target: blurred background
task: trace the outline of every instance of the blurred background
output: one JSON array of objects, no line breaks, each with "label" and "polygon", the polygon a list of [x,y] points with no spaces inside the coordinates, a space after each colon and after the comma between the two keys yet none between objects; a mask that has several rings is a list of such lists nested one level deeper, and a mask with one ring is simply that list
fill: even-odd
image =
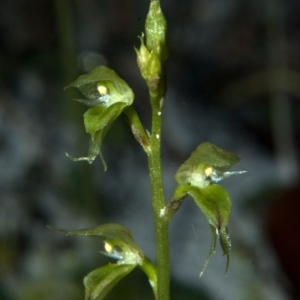
[{"label": "blurred background", "polygon": [[[111,260],[98,253],[104,248],[101,240],[87,237],[67,237],[60,233],[47,229],[46,225],[69,230],[91,227],[107,222],[117,222],[129,227],[136,241],[151,259],[155,259],[154,236],[146,156],[132,137],[124,117],[120,117],[110,130],[103,144],[103,153],[109,168],[105,173],[99,158],[91,166],[84,162],[74,163],[66,158],[65,151],[76,157],[87,155],[89,137],[85,132],[81,116],[87,108],[71,99],[80,95],[73,91],[63,92],[63,88],[81,74],[102,63],[112,68],[133,88],[135,95],[134,105],[145,125],[150,128],[150,113],[146,85],[140,77],[133,46],[139,46],[138,36],[142,33],[149,2],[134,0],[0,0],[0,19],[0,291],[0,300],[35,300],[79,300],[84,298],[83,276]],[[299,173],[300,117],[300,2],[296,0],[192,0],[180,1],[162,0],[162,6],[169,27],[168,92],[164,114],[163,155],[165,194],[169,200],[176,185],[173,176],[181,164],[201,142],[208,141],[237,154],[242,160],[235,170],[248,170],[247,174],[225,180],[222,184],[232,197],[233,205],[229,226],[233,246],[229,273],[224,277],[226,260],[219,247],[202,278],[198,277],[210,247],[210,229],[202,214],[191,199],[187,199],[171,222],[172,299],[241,300],[273,300],[300,299],[300,243],[299,228],[300,196]],[[131,275],[121,281],[107,299],[153,299],[146,277],[136,269]]]}]

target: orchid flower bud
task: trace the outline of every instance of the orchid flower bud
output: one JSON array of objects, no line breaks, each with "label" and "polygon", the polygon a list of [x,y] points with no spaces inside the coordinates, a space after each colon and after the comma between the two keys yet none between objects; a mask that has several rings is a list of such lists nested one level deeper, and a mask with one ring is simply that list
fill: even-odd
[{"label": "orchid flower bud", "polygon": [[139,38],[141,42],[141,45],[139,49],[135,48],[135,49],[137,56],[137,63],[139,67],[142,76],[146,81],[148,77],[148,66],[151,55],[144,43],[144,35],[143,33],[141,37],[139,37]]},{"label": "orchid flower bud", "polygon": [[141,44],[140,49],[135,49],[137,56],[137,61],[142,77],[148,82],[154,79],[159,77],[162,71],[161,62],[159,57],[157,53],[153,51],[149,52],[144,43],[144,35],[140,36]]},{"label": "orchid flower bud", "polygon": [[145,26],[146,40],[146,44],[148,51],[153,52],[157,54],[161,62],[163,62],[167,59],[168,55],[167,44],[166,39],[167,27],[167,23],[161,9],[159,0],[151,0],[149,11],[146,19]]}]

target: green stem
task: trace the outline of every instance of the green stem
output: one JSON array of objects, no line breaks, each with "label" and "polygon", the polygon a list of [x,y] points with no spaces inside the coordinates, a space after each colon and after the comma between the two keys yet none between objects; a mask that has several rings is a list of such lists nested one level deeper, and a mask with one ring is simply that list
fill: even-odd
[{"label": "green stem", "polygon": [[157,287],[157,300],[169,300],[170,278],[169,244],[168,221],[161,213],[165,206],[162,178],[161,156],[160,158],[161,140],[162,112],[159,99],[150,95],[152,106],[152,132],[150,140],[151,150],[148,154],[148,162],[150,174],[152,200],[152,204],[154,216],[156,243],[157,271],[158,286]]}]

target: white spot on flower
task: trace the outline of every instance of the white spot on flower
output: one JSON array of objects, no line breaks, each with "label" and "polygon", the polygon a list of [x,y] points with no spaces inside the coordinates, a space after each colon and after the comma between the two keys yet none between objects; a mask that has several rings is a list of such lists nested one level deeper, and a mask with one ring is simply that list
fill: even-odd
[{"label": "white spot on flower", "polygon": [[106,252],[111,253],[113,249],[112,245],[106,242],[104,242],[104,248]]},{"label": "white spot on flower", "polygon": [[211,175],[213,173],[214,169],[211,167],[209,167],[204,170],[205,174],[207,177]]},{"label": "white spot on flower", "polygon": [[156,134],[156,138],[159,139],[160,138],[159,134]]},{"label": "white spot on flower", "polygon": [[105,86],[101,85],[100,84],[97,88],[98,92],[99,90],[100,95],[106,95],[107,93],[107,88]]}]

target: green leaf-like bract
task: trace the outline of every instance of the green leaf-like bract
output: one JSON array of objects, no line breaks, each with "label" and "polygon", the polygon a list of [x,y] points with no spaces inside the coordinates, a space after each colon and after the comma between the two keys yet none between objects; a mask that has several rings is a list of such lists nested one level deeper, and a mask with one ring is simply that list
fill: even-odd
[{"label": "green leaf-like bract", "polygon": [[121,264],[123,265],[115,264],[110,264],[103,267],[97,269],[88,274],[84,279],[85,291],[85,300],[102,300],[113,287],[124,277],[132,271],[135,267],[135,265]]}]

